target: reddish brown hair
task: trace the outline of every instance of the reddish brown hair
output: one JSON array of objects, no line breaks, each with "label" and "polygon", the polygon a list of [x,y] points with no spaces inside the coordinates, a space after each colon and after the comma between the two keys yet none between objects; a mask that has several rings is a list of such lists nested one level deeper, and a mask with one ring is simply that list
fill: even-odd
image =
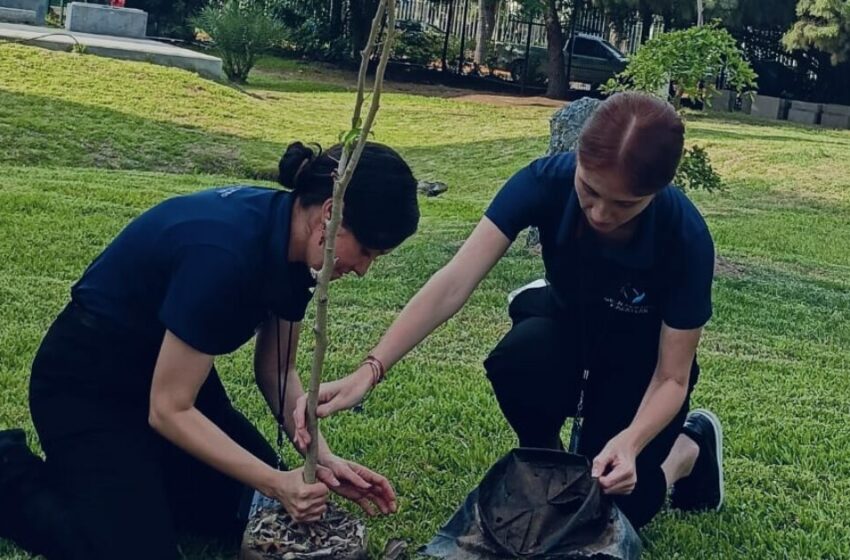
[{"label": "reddish brown hair", "polygon": [[653,194],[665,187],[672,181],[681,158],[684,140],[684,126],[680,117],[669,103],[651,95],[634,92],[616,93],[603,102],[589,119],[581,133],[578,144],[578,159],[583,168],[591,170],[616,170],[626,177],[629,191],[638,196]]}]

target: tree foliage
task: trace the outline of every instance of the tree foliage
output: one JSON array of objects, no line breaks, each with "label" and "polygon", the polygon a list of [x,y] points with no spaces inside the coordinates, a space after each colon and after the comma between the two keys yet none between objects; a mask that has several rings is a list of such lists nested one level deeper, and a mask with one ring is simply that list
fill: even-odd
[{"label": "tree foliage", "polygon": [[715,84],[718,77],[724,77],[727,86],[739,92],[755,86],[756,75],[732,36],[725,30],[713,24],[664,33],[653,38],[642,46],[630,59],[627,68],[604,86],[604,91],[609,92],[628,90],[639,90],[667,97],[667,83],[673,86],[672,102],[678,108],[681,104],[681,99],[686,95],[691,99],[709,103],[716,90]]},{"label": "tree foliage", "polygon": [[850,0],[799,0],[796,11],[798,19],[784,36],[783,43],[789,49],[805,49],[813,47],[830,54],[833,65],[850,59]]}]

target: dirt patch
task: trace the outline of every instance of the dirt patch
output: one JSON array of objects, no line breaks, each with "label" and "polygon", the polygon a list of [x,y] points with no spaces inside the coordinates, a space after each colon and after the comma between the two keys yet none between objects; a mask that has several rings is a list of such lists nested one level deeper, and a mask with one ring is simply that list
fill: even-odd
[{"label": "dirt patch", "polygon": [[715,262],[715,276],[734,279],[743,279],[746,275],[746,268],[740,264],[734,262],[725,257],[718,255]]},{"label": "dirt patch", "polygon": [[[463,101],[501,107],[537,107],[560,108],[567,102],[560,100],[555,100],[539,96],[522,96],[509,93],[483,92],[440,84],[385,79],[385,92],[457,99]],[[255,70],[256,74],[294,80],[305,80],[345,87],[353,91],[355,87],[357,78],[356,72],[324,63],[316,63],[291,70],[282,70],[263,68]]]},{"label": "dirt patch", "polygon": [[568,102],[538,96],[530,97],[524,97],[499,94],[469,94],[465,91],[464,94],[454,97],[459,100],[503,107],[539,107],[560,108]]}]

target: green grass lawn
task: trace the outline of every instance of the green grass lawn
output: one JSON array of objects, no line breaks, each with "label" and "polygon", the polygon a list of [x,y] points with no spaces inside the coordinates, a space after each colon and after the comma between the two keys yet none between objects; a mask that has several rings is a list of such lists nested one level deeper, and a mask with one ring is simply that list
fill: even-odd
[{"label": "green grass lawn", "polygon": [[[726,423],[727,506],[720,514],[688,515],[664,513],[645,531],[648,558],[850,558],[850,264],[850,132],[689,114],[687,140],[705,145],[728,187],[723,194],[692,194],[710,224],[723,265],[715,284],[715,314],[700,349],[703,372],[693,405],[711,407]],[[244,91],[206,81],[184,71],[2,44],[0,58],[0,428],[24,426],[35,439],[26,404],[28,370],[41,336],[68,298],[68,289],[88,263],[133,216],[166,197],[222,184],[269,178],[286,143],[296,139],[330,144],[345,126],[354,97],[340,80],[289,62],[266,61]],[[369,523],[372,551],[378,553],[388,538],[403,538],[418,546],[427,540],[486,471],[514,443],[483,375],[482,360],[508,327],[504,296],[511,289],[541,275],[541,261],[517,244],[478,290],[464,310],[398,365],[372,396],[363,414],[344,413],[322,424],[334,450],[388,475],[401,497],[400,514]],[[546,149],[550,108],[501,107],[413,94],[386,94],[374,138],[400,149],[419,177],[446,181],[451,189],[440,198],[421,200],[423,218],[419,233],[403,247],[380,261],[366,279],[343,279],[332,287],[332,346],[328,361],[328,379],[346,374],[358,363],[416,289],[455,252],[503,181]],[[272,439],[273,421],[252,381],[250,348],[219,360],[219,368],[235,403]],[[188,558],[233,557],[228,551],[212,552],[190,541],[184,549]],[[26,558],[24,554],[0,542],[0,560]],[[307,372],[311,343],[305,338],[298,361]]]}]

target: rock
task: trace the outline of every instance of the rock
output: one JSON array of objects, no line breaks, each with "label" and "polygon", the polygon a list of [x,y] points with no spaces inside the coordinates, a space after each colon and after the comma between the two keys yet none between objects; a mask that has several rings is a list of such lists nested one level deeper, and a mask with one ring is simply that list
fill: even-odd
[{"label": "rock", "polygon": [[442,182],[434,181],[428,181],[420,180],[417,185],[417,189],[419,193],[429,197],[439,196],[448,190],[448,185]]},{"label": "rock", "polygon": [[[550,127],[551,133],[549,147],[546,155],[553,155],[574,150],[584,124],[602,101],[594,98],[584,97],[566,105],[555,112],[550,120]],[[526,238],[526,247],[535,252],[540,252],[540,236],[537,228],[531,227]]]},{"label": "rock", "polygon": [[555,112],[550,121],[551,136],[547,155],[552,155],[575,149],[581,131],[586,121],[593,113],[601,102],[596,98],[584,97],[567,105]]}]

